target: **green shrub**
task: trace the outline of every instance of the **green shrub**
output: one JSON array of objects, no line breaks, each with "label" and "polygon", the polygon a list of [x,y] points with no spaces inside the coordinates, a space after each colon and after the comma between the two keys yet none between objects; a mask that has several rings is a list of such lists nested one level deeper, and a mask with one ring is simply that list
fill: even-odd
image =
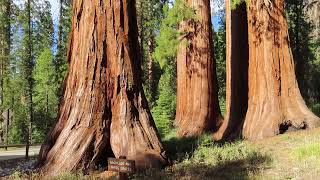
[{"label": "green shrub", "polygon": [[317,115],[320,116],[320,104],[315,104],[311,106],[311,110]]}]

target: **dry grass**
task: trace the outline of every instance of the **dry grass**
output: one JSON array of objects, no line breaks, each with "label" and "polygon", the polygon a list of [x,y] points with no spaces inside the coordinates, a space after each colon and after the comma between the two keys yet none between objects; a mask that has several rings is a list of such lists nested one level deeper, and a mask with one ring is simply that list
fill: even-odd
[{"label": "dry grass", "polygon": [[[170,146],[169,150],[174,156],[175,161],[173,165],[161,171],[151,171],[136,175],[136,179],[147,179],[151,177],[158,177],[158,179],[249,179],[318,179],[320,176],[320,129],[314,129],[314,130],[291,132],[287,134],[252,142],[246,141],[236,142],[224,144],[210,143],[210,137],[202,137],[199,139],[185,139],[179,140],[172,137],[165,139],[165,143]],[[172,151],[173,143],[175,146],[176,151]],[[193,148],[186,150],[188,146]]]},{"label": "dry grass", "polygon": [[261,141],[254,142],[255,145],[260,148],[262,153],[267,152],[272,156],[273,161],[268,169],[260,173],[261,177],[276,179],[318,179],[320,176],[320,146],[319,142],[320,134],[320,129],[316,129],[312,130],[293,132],[275,137],[271,138]]}]

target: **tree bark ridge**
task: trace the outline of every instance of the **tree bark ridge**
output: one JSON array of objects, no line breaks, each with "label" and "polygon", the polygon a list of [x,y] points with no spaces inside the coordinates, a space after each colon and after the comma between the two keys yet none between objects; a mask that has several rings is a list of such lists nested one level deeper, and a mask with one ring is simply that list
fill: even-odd
[{"label": "tree bark ridge", "polygon": [[177,102],[176,121],[175,123],[178,128],[178,136],[194,136],[199,135],[206,131],[213,131],[222,120],[218,100],[218,90],[216,74],[216,65],[214,57],[212,31],[210,9],[210,0],[187,0],[187,4],[195,10],[196,16],[195,20],[180,23],[180,30],[184,32],[188,32],[188,34],[180,44],[178,49],[177,62]]},{"label": "tree bark ridge", "polygon": [[223,139],[232,139],[239,138],[241,134],[242,129],[248,106],[248,67],[249,55],[248,34],[247,15],[246,4],[247,3],[243,2],[234,9],[231,9],[231,0],[225,0],[226,8],[226,36],[227,34],[226,43],[226,70],[227,74],[226,87],[226,110],[225,117],[223,123],[219,128],[217,132],[214,133],[214,139],[218,140]]},{"label": "tree bark ridge", "polygon": [[313,128],[319,126],[319,118],[309,111],[302,97],[298,87],[294,70],[294,64],[291,50],[289,46],[288,26],[286,20],[284,9],[284,0],[277,0],[266,4],[262,1],[258,0],[251,0],[248,6],[249,42],[249,104],[243,131],[243,137],[250,139],[258,139],[286,132],[288,130],[293,130],[309,128]]},{"label": "tree bark ridge", "polygon": [[122,156],[136,161],[137,168],[145,168],[151,166],[160,166],[166,163],[164,151],[144,95],[140,79],[141,63],[137,33],[135,5],[135,0],[95,0],[91,1],[79,0],[73,2],[73,15],[71,41],[68,57],[69,71],[65,82],[64,95],[60,108],[59,118],[41,149],[39,161],[42,170],[46,175],[51,175],[80,168],[85,170],[106,162],[108,157],[118,157]]}]

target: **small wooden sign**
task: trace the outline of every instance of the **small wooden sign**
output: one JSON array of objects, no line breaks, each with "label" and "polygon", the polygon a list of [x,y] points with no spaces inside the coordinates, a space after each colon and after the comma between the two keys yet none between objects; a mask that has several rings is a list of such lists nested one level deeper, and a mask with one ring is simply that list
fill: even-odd
[{"label": "small wooden sign", "polygon": [[112,158],[108,158],[108,171],[118,172],[125,173],[131,173],[135,172],[135,161],[131,160],[121,159]]}]

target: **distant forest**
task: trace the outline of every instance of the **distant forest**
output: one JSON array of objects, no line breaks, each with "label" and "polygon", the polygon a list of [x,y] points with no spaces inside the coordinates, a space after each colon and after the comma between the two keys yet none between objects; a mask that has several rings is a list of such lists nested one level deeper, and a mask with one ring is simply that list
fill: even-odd
[{"label": "distant forest", "polygon": [[[60,101],[63,97],[64,80],[68,71],[68,60],[73,47],[69,37],[72,32],[72,3],[67,0],[60,0],[59,17],[56,25],[53,21],[50,0],[31,0],[18,2],[10,0],[1,0],[0,5],[0,101],[0,115],[8,111],[13,114],[9,121],[8,133],[6,137],[6,117],[0,117],[0,143],[6,143],[7,136],[9,144],[42,143],[58,117]],[[193,108],[184,105],[188,104],[183,99],[177,99],[177,67],[180,63],[179,59],[189,57],[177,53],[181,51],[181,40],[182,36],[192,39],[192,33],[185,33],[180,30],[181,22],[187,19],[197,21],[193,9],[184,4],[182,0],[171,2],[164,0],[137,0],[136,5],[139,50],[141,55],[141,78],[144,91],[154,120],[160,134],[163,138],[174,130],[176,115],[180,117],[190,119],[201,116],[201,112],[197,110],[185,117],[181,109]],[[315,114],[320,115],[320,17],[320,2],[316,0],[303,1],[299,0],[286,0],[285,6],[291,50],[293,55],[296,78],[302,95],[307,105]],[[226,113],[226,51],[227,47],[226,30],[226,17],[224,1],[211,1],[212,18],[216,23],[208,40],[214,47],[212,54],[216,63],[212,70],[216,75],[216,80],[210,79],[212,88],[217,84],[217,107],[221,112],[222,116],[209,115],[213,118],[220,118]],[[232,11],[236,12],[241,6],[242,0],[232,1]],[[188,86],[196,92],[201,83]],[[187,131],[188,127],[181,122],[182,129]],[[193,41],[188,41],[182,46],[188,46]],[[180,132],[184,134],[192,134],[198,132]],[[193,27],[185,26],[188,31]],[[240,22],[239,26],[246,26]]]}]

